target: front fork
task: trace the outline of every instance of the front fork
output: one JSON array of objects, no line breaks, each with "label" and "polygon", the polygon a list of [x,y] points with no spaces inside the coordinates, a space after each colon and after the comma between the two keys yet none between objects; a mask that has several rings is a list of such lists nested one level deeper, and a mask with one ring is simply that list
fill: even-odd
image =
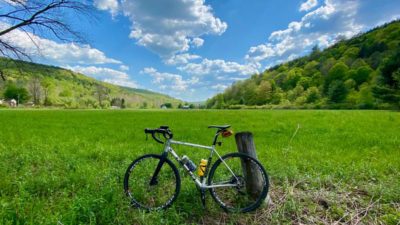
[{"label": "front fork", "polygon": [[156,185],[158,184],[157,177],[162,167],[165,162],[168,155],[168,152],[166,151],[164,151],[158,164],[150,181],[150,186]]}]

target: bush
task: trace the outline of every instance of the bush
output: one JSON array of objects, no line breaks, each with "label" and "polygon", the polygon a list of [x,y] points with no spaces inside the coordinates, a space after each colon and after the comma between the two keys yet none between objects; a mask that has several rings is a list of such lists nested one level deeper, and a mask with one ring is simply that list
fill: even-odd
[{"label": "bush", "polygon": [[17,103],[25,103],[29,98],[29,94],[27,90],[23,87],[18,87],[12,84],[10,85],[8,85],[4,93],[4,97],[9,100],[14,99],[20,102]]}]

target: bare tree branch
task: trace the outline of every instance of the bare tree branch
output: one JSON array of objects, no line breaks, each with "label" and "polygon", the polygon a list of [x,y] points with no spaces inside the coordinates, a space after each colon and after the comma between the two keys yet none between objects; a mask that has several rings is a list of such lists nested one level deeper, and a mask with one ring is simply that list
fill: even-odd
[{"label": "bare tree branch", "polygon": [[30,56],[31,52],[26,52],[26,50],[18,47],[17,43],[13,43],[12,38],[9,34],[17,30],[25,32],[32,43],[39,49],[38,43],[35,42],[35,38],[31,36],[34,34],[42,37],[51,35],[54,38],[64,42],[73,42],[84,43],[85,39],[78,31],[74,30],[67,19],[67,15],[72,16],[84,17],[89,18],[93,17],[92,11],[92,7],[84,2],[88,1],[72,0],[9,0],[2,3],[8,5],[5,7],[0,7],[0,38],[0,56],[11,57],[20,59],[27,58],[30,60]]}]

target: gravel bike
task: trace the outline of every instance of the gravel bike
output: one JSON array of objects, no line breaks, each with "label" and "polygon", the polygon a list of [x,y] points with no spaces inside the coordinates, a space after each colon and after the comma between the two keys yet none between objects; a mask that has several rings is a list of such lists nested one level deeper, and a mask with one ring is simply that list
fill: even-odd
[{"label": "gravel bike", "polygon": [[[217,129],[211,146],[206,146],[192,143],[177,141],[173,140],[173,134],[168,126],[161,126],[155,129],[145,129],[145,134],[151,134],[152,138],[157,142],[165,145],[162,154],[146,154],[134,160],[127,169],[124,179],[124,189],[126,194],[130,199],[132,205],[149,211],[155,210],[159,210],[167,208],[176,200],[180,190],[181,182],[180,175],[176,166],[168,157],[170,155],[186,170],[200,191],[203,206],[205,206],[205,195],[207,188],[213,198],[225,211],[232,212],[248,212],[254,210],[260,206],[267,195],[269,187],[269,183],[268,176],[264,168],[258,160],[246,154],[236,152],[220,156],[216,149],[216,145],[222,145],[218,140],[218,136],[227,137],[231,136],[233,132],[229,130],[229,125],[213,125],[208,127]],[[208,160],[202,159],[196,175],[196,165],[186,156],[179,156],[172,147],[174,145],[181,145],[210,150]],[[261,180],[257,180],[258,189],[250,190],[247,180],[253,173],[259,173]],[[218,158],[212,166],[211,166],[214,153]],[[251,173],[245,172],[247,168],[252,168]],[[253,181],[251,185],[255,185]]]}]

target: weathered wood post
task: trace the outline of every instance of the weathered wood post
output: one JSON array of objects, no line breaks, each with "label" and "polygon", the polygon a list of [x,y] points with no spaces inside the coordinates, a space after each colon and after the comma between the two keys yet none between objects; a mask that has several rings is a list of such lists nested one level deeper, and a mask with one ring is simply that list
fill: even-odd
[{"label": "weathered wood post", "polygon": [[[263,185],[262,181],[263,181],[262,175],[256,167],[256,165],[246,162],[242,161],[242,167],[246,182],[246,189],[249,194],[256,197],[262,192]],[[253,140],[253,136],[251,132],[240,132],[235,134],[235,136],[238,152],[244,153],[253,157],[257,160],[256,150],[255,145]],[[268,204],[269,200],[269,196],[267,196],[266,201]]]}]

